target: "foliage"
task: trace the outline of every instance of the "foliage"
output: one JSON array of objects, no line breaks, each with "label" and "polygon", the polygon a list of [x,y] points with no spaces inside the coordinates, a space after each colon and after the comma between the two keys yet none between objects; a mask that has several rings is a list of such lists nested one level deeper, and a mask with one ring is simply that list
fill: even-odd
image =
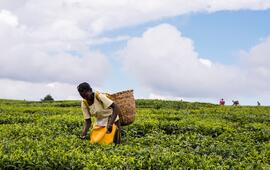
[{"label": "foliage", "polygon": [[52,103],[9,100],[0,100],[0,169],[270,169],[270,107],[221,106],[204,103],[191,103],[180,101],[142,100],[137,100],[137,115],[135,123],[122,129],[123,139],[123,144],[118,146],[110,145],[90,145],[88,140],[83,140],[79,138],[83,124],[83,119],[79,101],[57,101]]},{"label": "foliage", "polygon": [[43,101],[54,101],[53,97],[49,94],[47,95],[42,99],[40,100]]}]

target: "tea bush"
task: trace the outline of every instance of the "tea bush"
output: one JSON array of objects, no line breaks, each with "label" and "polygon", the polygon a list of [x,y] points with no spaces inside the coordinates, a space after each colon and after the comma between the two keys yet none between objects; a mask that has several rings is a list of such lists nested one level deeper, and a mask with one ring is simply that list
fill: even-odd
[{"label": "tea bush", "polygon": [[136,121],[131,125],[122,129],[123,141],[122,145],[90,145],[89,140],[83,140],[79,139],[83,124],[83,118],[80,107],[80,101],[33,102],[10,100],[0,100],[0,169],[270,169],[270,107],[258,107],[242,106],[238,107],[199,103],[190,103],[181,101],[137,100],[137,113]]}]

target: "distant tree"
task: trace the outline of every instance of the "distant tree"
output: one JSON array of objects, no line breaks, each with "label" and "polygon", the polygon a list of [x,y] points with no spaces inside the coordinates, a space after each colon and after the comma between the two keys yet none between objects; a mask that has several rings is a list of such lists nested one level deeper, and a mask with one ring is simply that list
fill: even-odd
[{"label": "distant tree", "polygon": [[53,97],[49,94],[47,95],[42,99],[40,100],[43,101],[54,101]]}]

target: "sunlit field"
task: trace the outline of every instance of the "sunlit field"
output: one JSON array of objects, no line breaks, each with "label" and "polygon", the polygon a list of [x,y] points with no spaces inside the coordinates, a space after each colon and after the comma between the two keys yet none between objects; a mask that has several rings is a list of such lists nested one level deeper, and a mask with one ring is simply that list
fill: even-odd
[{"label": "sunlit field", "polygon": [[122,132],[123,143],[119,145],[90,145],[88,133],[87,140],[81,140],[80,136],[83,125],[83,118],[80,107],[80,101],[33,102],[9,100],[0,100],[0,169],[116,169],[270,169],[270,107],[256,106],[222,106],[204,103],[191,103],[179,101],[141,100],[136,100],[137,112],[135,122],[129,126],[123,127]]}]

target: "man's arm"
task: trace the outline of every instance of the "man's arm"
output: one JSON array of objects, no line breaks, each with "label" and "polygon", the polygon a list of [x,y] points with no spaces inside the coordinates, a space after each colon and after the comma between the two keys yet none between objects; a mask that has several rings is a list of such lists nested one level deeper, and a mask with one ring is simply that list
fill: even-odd
[{"label": "man's arm", "polygon": [[90,119],[85,119],[84,126],[82,132],[81,138],[84,139],[86,138],[87,132],[88,130],[91,126],[91,119],[89,118]]},{"label": "man's arm", "polygon": [[108,123],[107,128],[107,133],[111,133],[112,129],[112,126],[115,121],[117,117],[117,115],[121,114],[120,113],[120,110],[118,105],[114,103],[112,103],[110,107],[113,109],[113,112],[111,117]]}]

